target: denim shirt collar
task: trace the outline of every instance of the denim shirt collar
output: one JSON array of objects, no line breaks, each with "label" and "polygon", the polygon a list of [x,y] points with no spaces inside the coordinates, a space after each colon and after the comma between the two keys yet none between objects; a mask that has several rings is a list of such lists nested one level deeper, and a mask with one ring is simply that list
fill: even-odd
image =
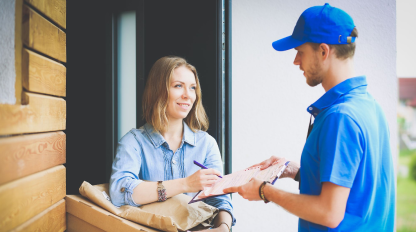
[{"label": "denim shirt collar", "polygon": [[[325,109],[331,106],[342,96],[346,94],[352,90],[362,86],[367,86],[366,76],[357,76],[359,77],[350,78],[340,83],[332,88],[328,91],[320,98],[314,103],[307,108],[308,112],[315,117],[321,112]],[[366,91],[366,88],[364,88],[363,91]]]},{"label": "denim shirt collar", "polygon": [[[164,138],[159,132],[155,130],[153,126],[147,123],[143,126],[148,135],[153,145],[157,148],[159,147],[167,141]],[[193,146],[195,146],[196,142],[196,138],[195,134],[188,126],[185,122],[183,122],[184,128],[183,136],[182,141],[187,143]]]}]

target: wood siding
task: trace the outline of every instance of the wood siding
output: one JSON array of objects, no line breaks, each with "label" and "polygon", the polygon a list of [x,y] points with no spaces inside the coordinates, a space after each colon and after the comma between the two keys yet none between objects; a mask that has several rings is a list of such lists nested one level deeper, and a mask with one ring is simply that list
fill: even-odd
[{"label": "wood siding", "polygon": [[43,17],[29,7],[25,5],[23,7],[23,17],[22,38],[24,45],[30,48],[40,52],[60,61],[66,62],[66,35],[63,31]]},{"label": "wood siding", "polygon": [[23,94],[22,101],[28,105],[0,105],[0,135],[19,134],[63,130],[65,129],[66,121],[66,103],[64,99],[34,93],[24,92]]},{"label": "wood siding", "polygon": [[37,215],[46,209],[64,198],[66,193],[66,171],[64,166],[60,165],[44,171],[34,174],[0,186],[0,213],[0,231],[8,231],[22,224],[31,218]]},{"label": "wood siding", "polygon": [[0,184],[3,184],[58,165],[66,163],[66,136],[64,132],[52,132],[50,133],[44,133],[0,138]]},{"label": "wood siding", "polygon": [[66,0],[16,0],[15,29],[16,105],[10,105],[0,104],[0,232],[7,231],[66,231],[66,203],[64,199],[66,192],[66,170],[63,165],[66,161],[66,134],[62,131],[66,129],[66,101],[62,97],[66,97]]},{"label": "wood siding", "polygon": [[25,0],[25,2],[44,14],[54,22],[60,26],[65,29],[66,27],[66,1],[64,0]]},{"label": "wood siding", "polygon": [[62,232],[66,230],[66,226],[67,222],[65,217],[66,213],[66,207],[65,200],[63,199],[57,203],[53,205],[39,214],[27,221],[23,224],[9,232],[21,232],[25,231],[29,232],[36,231],[47,231]]},{"label": "wood siding", "polygon": [[23,50],[22,65],[22,76],[23,86],[27,91],[66,97],[66,67],[59,63],[26,49]]}]

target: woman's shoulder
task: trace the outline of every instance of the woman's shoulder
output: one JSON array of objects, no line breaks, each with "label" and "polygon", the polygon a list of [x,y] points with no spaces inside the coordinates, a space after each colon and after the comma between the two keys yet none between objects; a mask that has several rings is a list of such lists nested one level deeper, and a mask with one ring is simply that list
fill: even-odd
[{"label": "woman's shoulder", "polygon": [[122,137],[119,142],[122,143],[130,143],[135,141],[140,143],[140,142],[145,140],[147,136],[144,128],[143,126],[137,129],[135,128],[133,128]]},{"label": "woman's shoulder", "polygon": [[204,131],[199,130],[194,133],[195,137],[196,144],[207,144],[213,146],[211,145],[216,144],[216,142],[215,138],[208,133]]}]

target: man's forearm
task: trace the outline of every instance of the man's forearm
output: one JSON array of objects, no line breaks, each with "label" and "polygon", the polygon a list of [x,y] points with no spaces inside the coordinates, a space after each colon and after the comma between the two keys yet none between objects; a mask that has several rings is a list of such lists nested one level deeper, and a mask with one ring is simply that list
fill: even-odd
[{"label": "man's forearm", "polygon": [[333,228],[337,227],[340,222],[343,218],[336,211],[333,206],[329,205],[319,196],[315,196],[300,194],[295,194],[286,192],[273,187],[271,184],[267,184],[264,189],[265,196],[268,200],[273,202],[279,205],[291,213],[307,221],[322,225]]}]

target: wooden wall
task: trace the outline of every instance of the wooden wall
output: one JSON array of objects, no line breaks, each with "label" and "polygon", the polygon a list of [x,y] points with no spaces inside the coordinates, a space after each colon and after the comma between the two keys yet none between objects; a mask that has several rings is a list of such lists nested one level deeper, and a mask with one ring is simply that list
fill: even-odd
[{"label": "wooden wall", "polygon": [[66,189],[66,170],[63,165],[66,161],[66,135],[64,131],[66,127],[66,79],[66,0],[16,0],[15,36],[16,78],[16,105],[0,105],[0,231],[66,231],[65,199]]}]

